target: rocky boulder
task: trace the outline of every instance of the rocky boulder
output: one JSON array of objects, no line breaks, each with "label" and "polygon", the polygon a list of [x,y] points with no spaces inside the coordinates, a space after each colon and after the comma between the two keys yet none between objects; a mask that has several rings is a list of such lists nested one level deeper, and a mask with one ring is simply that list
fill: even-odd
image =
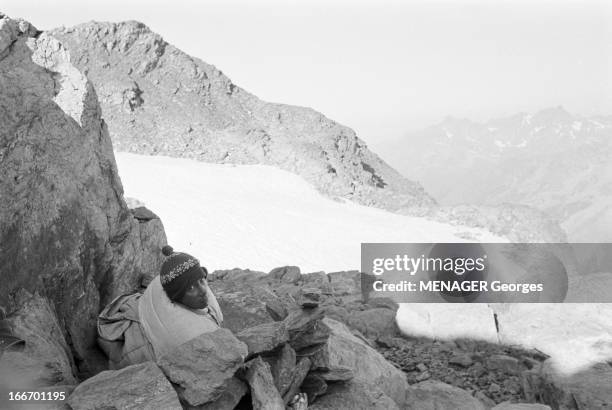
[{"label": "rocky boulder", "polygon": [[281,396],[285,394],[291,386],[293,376],[297,362],[296,358],[296,354],[289,344],[285,344],[277,355],[264,358],[270,366],[275,385]]},{"label": "rocky boulder", "polygon": [[160,369],[152,361],[132,366],[116,371],[104,371],[80,384],[69,397],[67,402],[71,409],[76,410],[136,409],[173,409],[178,410],[182,409],[176,393]]},{"label": "rocky boulder", "polygon": [[399,407],[403,406],[405,401],[405,393],[408,388],[405,374],[395,367],[376,351],[362,340],[354,336],[346,326],[341,323],[326,317],[322,322],[332,331],[329,339],[325,345],[311,357],[313,371],[319,371],[323,377],[327,373],[344,374],[350,379],[379,389],[396,402]]},{"label": "rocky boulder", "polygon": [[245,377],[250,387],[253,410],[284,410],[285,406],[283,400],[275,386],[273,378],[270,370],[270,366],[259,357],[249,362],[246,367],[246,373]]},{"label": "rocky boulder", "polygon": [[48,300],[37,294],[33,295],[22,289],[17,292],[16,299],[19,309],[5,322],[10,326],[12,335],[26,341],[24,349],[19,351],[9,350],[0,355],[0,372],[3,386],[11,390],[60,385],[71,385],[76,384],[75,374],[76,370],[70,351],[59,323]]},{"label": "rocky boulder", "polygon": [[248,353],[246,345],[240,341],[227,329],[219,329],[213,332],[203,334],[185,343],[158,359],[158,364],[168,379],[175,385],[182,401],[191,406],[199,406],[219,399],[228,388],[231,380],[236,372],[242,365]]},{"label": "rocky boulder", "polygon": [[406,396],[407,409],[422,410],[485,410],[485,406],[478,400],[465,391],[441,382],[428,380],[411,386],[407,391]]},{"label": "rocky boulder", "polygon": [[286,324],[283,322],[270,322],[248,328],[238,333],[236,336],[239,340],[246,344],[249,357],[260,354],[273,351],[289,340],[289,333]]},{"label": "rocky boulder", "polygon": [[101,307],[116,295],[138,289],[142,277],[158,270],[159,248],[165,241],[160,222],[144,226],[132,216],[123,199],[123,191],[117,172],[110,139],[93,86],[88,80],[70,61],[70,54],[58,40],[48,33],[41,33],[28,23],[0,16],[0,143],[0,197],[9,199],[0,202],[0,275],[3,279],[0,289],[0,304],[12,311],[20,308],[8,295],[21,287],[32,293],[38,292],[49,300],[59,319],[59,325],[74,353],[79,371],[89,375],[97,370],[91,358],[91,350],[95,343],[95,318]]},{"label": "rocky boulder", "polygon": [[317,399],[308,409],[319,410],[351,409],[354,410],[398,410],[404,407],[399,407],[394,401],[379,389],[375,387],[355,381],[344,383],[337,383],[330,385],[325,394]]},{"label": "rocky boulder", "polygon": [[220,397],[213,401],[200,406],[183,406],[191,410],[231,410],[235,409],[243,397],[249,390],[247,385],[242,381],[235,377],[234,377],[227,382],[226,387]]}]

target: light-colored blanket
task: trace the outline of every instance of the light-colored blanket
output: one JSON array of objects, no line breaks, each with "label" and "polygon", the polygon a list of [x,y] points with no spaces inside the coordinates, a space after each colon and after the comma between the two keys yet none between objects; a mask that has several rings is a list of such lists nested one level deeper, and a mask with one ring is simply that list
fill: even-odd
[{"label": "light-colored blanket", "polygon": [[209,307],[198,310],[190,309],[178,303],[173,303],[168,297],[163,289],[158,275],[149,285],[139,300],[139,311],[140,322],[146,336],[153,348],[157,359],[174,348],[204,333],[212,332],[218,329],[222,322],[223,318],[219,305],[210,288],[207,292]]},{"label": "light-colored blanket", "polygon": [[113,370],[155,359],[153,350],[144,333],[139,321],[138,307],[141,294],[137,293],[129,295],[122,295],[114,299],[100,314],[98,318],[98,343],[109,359],[109,368]]}]

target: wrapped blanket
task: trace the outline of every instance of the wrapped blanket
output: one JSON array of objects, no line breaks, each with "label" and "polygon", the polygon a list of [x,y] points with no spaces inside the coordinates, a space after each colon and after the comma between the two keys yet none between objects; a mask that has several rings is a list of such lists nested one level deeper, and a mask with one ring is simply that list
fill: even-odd
[{"label": "wrapped blanket", "polygon": [[144,333],[138,318],[138,302],[142,295],[137,293],[129,295],[122,295],[114,299],[100,314],[98,318],[98,343],[109,359],[109,369],[120,369],[127,366],[154,360],[153,350]]},{"label": "wrapped blanket", "polygon": [[171,301],[163,289],[158,275],[149,285],[139,301],[138,311],[141,325],[148,340],[152,346],[157,359],[174,348],[204,333],[216,331],[222,323],[223,317],[217,301],[211,290],[207,289],[208,302],[209,306],[203,309],[193,310]]}]

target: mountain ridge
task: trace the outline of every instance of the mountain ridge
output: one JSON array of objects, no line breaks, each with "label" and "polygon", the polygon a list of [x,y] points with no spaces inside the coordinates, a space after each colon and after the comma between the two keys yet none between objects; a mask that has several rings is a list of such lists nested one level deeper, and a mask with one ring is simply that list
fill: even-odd
[{"label": "mountain ridge", "polygon": [[[83,71],[95,86],[115,150],[152,155],[165,155],[215,163],[252,164],[271,165],[298,175],[329,197],[348,199],[360,204],[403,214],[426,217],[434,221],[483,228],[516,241],[565,241],[565,234],[560,228],[537,211],[509,206],[485,209],[473,207],[456,210],[440,208],[420,184],[403,176],[368,148],[353,130],[330,119],[313,109],[265,102],[235,85],[214,66],[190,56],[164,41],[162,37],[139,22],[109,23],[90,22],[69,28],[61,28],[50,31],[69,49],[72,63]],[[410,152],[411,160],[421,153]]]},{"label": "mountain ridge", "polygon": [[52,30],[53,35],[60,39],[70,51],[73,63],[87,74],[96,87],[116,150],[144,154],[159,154],[197,159],[207,162],[245,164],[260,163],[274,165],[300,175],[328,195],[352,199],[359,203],[391,210],[412,212],[415,208],[428,207],[436,203],[418,184],[403,177],[373,153],[352,129],[337,123],[311,108],[264,102],[236,85],[217,68],[177,49],[143,24],[134,21],[119,23],[86,23],[73,27]]},{"label": "mountain ridge", "polygon": [[[427,191],[443,205],[474,204],[493,206],[508,203],[530,206],[548,214],[567,228],[571,240],[584,241],[611,240],[610,233],[597,226],[612,220],[612,116],[599,116],[587,117],[572,115],[560,106],[531,113],[521,113],[480,123],[464,119],[449,118],[421,131],[414,132],[384,147],[385,158],[401,172],[409,174],[424,185]],[[408,150],[422,153],[412,161],[403,161],[403,155]]]}]

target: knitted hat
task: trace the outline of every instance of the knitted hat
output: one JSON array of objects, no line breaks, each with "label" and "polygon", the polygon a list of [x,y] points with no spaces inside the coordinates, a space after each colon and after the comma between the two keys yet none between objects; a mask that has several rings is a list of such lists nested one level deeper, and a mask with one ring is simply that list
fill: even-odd
[{"label": "knitted hat", "polygon": [[189,287],[194,283],[205,275],[205,270],[201,268],[198,260],[192,256],[186,253],[174,252],[172,247],[167,245],[162,248],[162,252],[166,257],[162,265],[160,275],[161,284],[169,298],[173,301],[180,301]]}]

